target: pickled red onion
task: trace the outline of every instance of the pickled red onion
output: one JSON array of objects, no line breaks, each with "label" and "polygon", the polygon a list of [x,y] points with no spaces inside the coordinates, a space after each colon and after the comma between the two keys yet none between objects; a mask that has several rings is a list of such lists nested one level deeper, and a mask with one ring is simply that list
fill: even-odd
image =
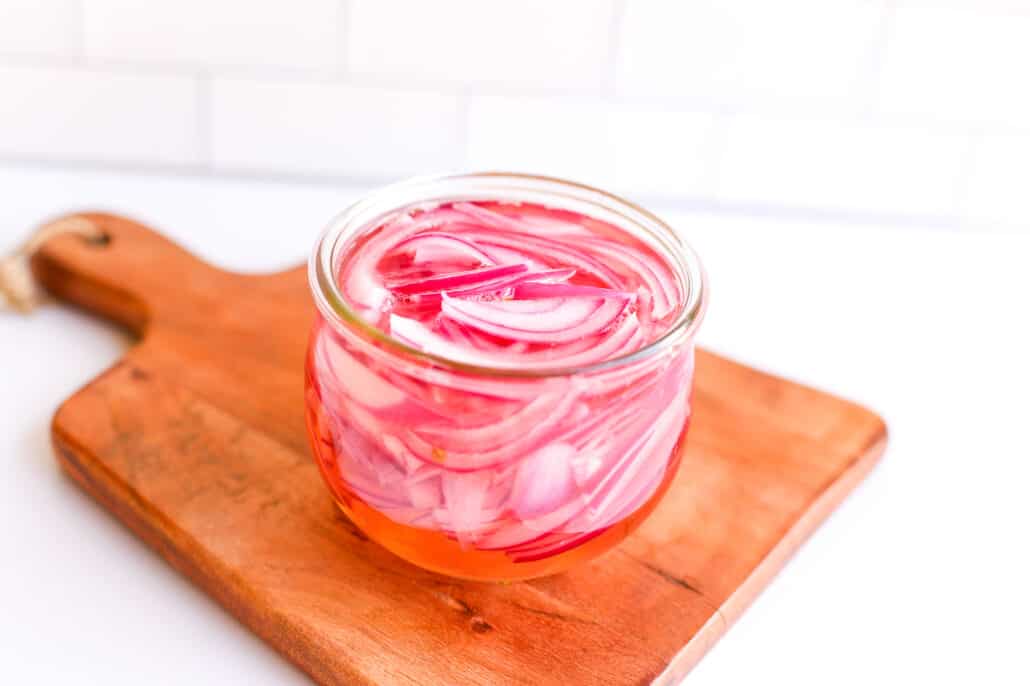
[{"label": "pickled red onion", "polygon": [[458,202],[396,214],[372,229],[354,249],[341,255],[339,280],[348,305],[388,335],[411,347],[447,360],[497,370],[583,369],[582,373],[519,380],[466,373],[422,360],[400,365],[385,355],[336,350],[325,337],[312,358],[327,371],[316,398],[339,419],[327,429],[336,453],[337,477],[349,492],[401,525],[438,530],[467,549],[503,551],[515,562],[531,562],[588,542],[644,505],[662,483],[689,414],[687,399],[693,357],[687,347],[592,370],[594,364],[628,356],[667,333],[684,299],[683,287],[666,258],[649,242],[591,217],[534,206]]},{"label": "pickled red onion", "polygon": [[529,268],[524,264],[513,264],[496,266],[473,270],[447,273],[410,281],[388,285],[394,293],[411,294],[446,291],[481,286],[486,286],[512,276],[526,272]]},{"label": "pickled red onion", "polygon": [[626,308],[626,299],[619,297],[560,297],[503,301],[475,301],[452,298],[444,294],[441,311],[444,316],[473,328],[510,340],[550,344],[564,343],[599,334],[611,327]]}]

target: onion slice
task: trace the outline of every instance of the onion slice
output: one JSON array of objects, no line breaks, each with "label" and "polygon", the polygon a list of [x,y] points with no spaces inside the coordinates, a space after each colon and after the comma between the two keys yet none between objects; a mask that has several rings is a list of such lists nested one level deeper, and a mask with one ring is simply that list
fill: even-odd
[{"label": "onion slice", "polygon": [[393,293],[410,294],[416,294],[466,288],[480,286],[526,272],[529,268],[524,264],[509,264],[467,271],[453,272],[427,277],[422,279],[395,284],[388,284]]},{"label": "onion slice", "polygon": [[444,294],[441,311],[444,315],[457,322],[503,338],[542,343],[565,343],[602,332],[611,326],[625,310],[627,303],[625,298],[576,297],[494,302],[480,302],[457,299]]},{"label": "onion slice", "polygon": [[474,243],[452,234],[439,232],[428,232],[417,234],[397,243],[390,252],[412,252],[416,263],[431,264],[435,262],[466,261],[476,264],[493,264],[492,258]]},{"label": "onion slice", "polygon": [[610,298],[618,298],[626,300],[635,299],[635,294],[629,292],[591,286],[565,284],[561,283],[538,283],[534,281],[517,285],[513,292],[513,298],[520,299],[566,297],[588,296]]}]

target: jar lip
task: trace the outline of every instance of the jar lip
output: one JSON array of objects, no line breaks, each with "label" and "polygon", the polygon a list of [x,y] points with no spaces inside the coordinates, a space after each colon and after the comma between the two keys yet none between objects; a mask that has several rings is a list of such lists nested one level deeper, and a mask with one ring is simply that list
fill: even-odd
[{"label": "jar lip", "polygon": [[[695,251],[668,224],[646,209],[611,193],[585,184],[549,176],[499,171],[483,171],[421,176],[380,188],[353,204],[333,219],[323,231],[310,256],[308,267],[309,284],[319,311],[331,325],[357,331],[359,336],[388,350],[450,370],[474,376],[536,379],[577,375],[618,367],[648,358],[692,337],[703,319],[707,307],[708,293],[707,275]],[[391,214],[412,206],[464,200],[502,200],[536,202],[546,205],[549,200],[591,208],[622,217],[621,226],[628,222],[645,231],[661,245],[676,268],[686,296],[675,321],[661,336],[630,353],[586,365],[565,367],[521,368],[483,366],[426,352],[400,341],[364,319],[347,304],[335,277],[337,255],[346,242]]]}]

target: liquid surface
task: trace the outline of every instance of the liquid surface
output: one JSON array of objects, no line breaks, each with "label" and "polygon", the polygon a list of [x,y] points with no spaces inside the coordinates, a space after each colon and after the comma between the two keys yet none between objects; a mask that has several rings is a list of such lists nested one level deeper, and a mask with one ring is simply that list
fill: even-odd
[{"label": "liquid surface", "polygon": [[693,356],[692,340],[596,369],[588,365],[628,355],[667,332],[684,298],[670,267],[648,245],[609,225],[581,215],[529,205],[455,203],[396,215],[353,242],[339,262],[339,286],[350,306],[370,323],[415,348],[454,360],[499,369],[562,369],[561,373],[537,378],[437,366],[417,356],[387,349],[319,318],[312,334],[307,363],[307,418],[312,445],[322,472],[340,507],[372,538],[405,559],[432,570],[472,579],[519,579],[553,573],[600,554],[627,536],[655,506],[676,471],[689,422]]},{"label": "liquid surface", "polygon": [[339,282],[345,299],[362,317],[408,345],[443,357],[482,366],[544,369],[558,367],[580,367],[631,353],[664,334],[681,307],[682,291],[667,263],[646,243],[604,222],[579,214],[532,205],[459,202],[394,216],[351,248],[341,262]]}]

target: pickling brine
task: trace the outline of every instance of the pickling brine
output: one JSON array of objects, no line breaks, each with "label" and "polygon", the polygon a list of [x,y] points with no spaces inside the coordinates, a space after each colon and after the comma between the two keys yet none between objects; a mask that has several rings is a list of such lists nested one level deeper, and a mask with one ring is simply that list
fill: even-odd
[{"label": "pickling brine", "polygon": [[693,362],[693,333],[704,309],[704,277],[692,253],[658,220],[614,198],[579,186],[529,177],[469,175],[400,186],[351,209],[327,231],[312,261],[312,281],[320,313],[312,332],[307,361],[307,419],[316,461],[339,506],[368,536],[410,562],[451,576],[510,581],[557,572],[610,548],[631,532],[658,502],[677,470],[689,423]]}]

